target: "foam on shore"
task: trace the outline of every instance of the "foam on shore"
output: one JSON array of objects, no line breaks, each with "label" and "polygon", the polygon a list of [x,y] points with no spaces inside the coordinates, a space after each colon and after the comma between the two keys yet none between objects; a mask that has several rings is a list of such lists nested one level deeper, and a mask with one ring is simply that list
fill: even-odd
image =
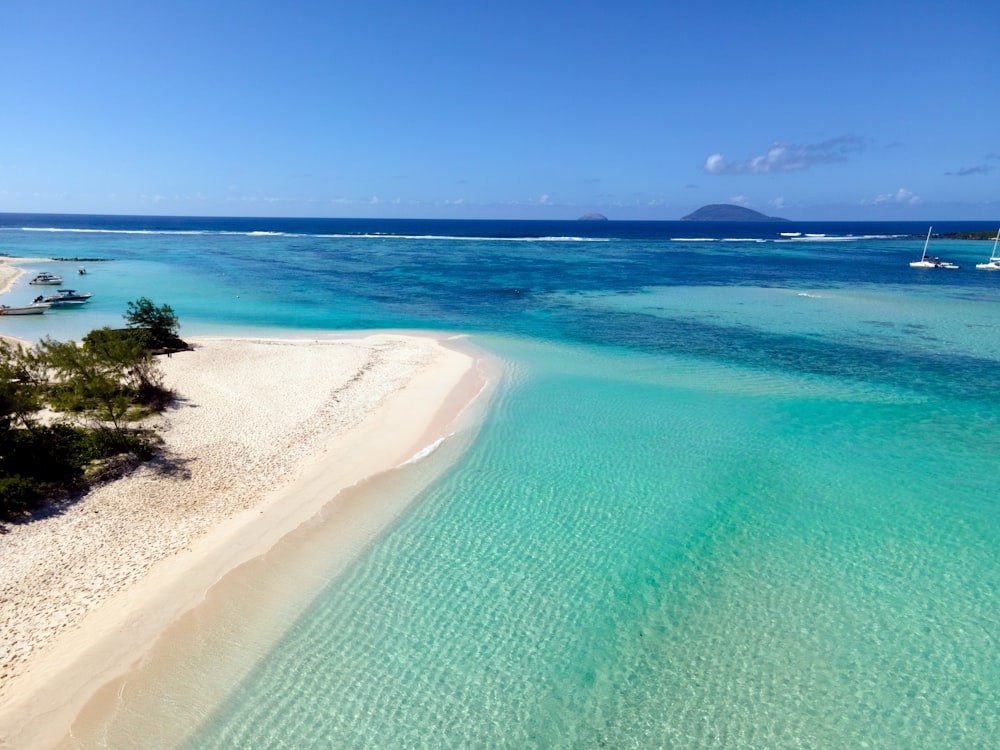
[{"label": "foam on shore", "polygon": [[[124,674],[168,627],[197,605],[226,574],[262,554],[319,513],[336,514],[339,504],[358,503],[349,490],[409,461],[454,432],[467,405],[482,393],[486,377],[477,358],[429,336],[382,333],[359,338],[302,341],[239,339],[197,339],[195,352],[176,354],[163,362],[167,385],[180,394],[180,402],[163,417],[164,448],[161,457],[123,479],[97,489],[60,515],[29,524],[12,526],[0,542],[0,747],[50,747],[66,734],[73,719],[101,687]],[[346,550],[371,533],[370,520],[360,529],[345,522],[341,539]]]}]

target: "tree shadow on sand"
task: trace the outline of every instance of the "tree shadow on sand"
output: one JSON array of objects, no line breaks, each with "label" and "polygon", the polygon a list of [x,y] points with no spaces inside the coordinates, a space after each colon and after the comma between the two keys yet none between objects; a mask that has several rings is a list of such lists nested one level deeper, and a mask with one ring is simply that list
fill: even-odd
[{"label": "tree shadow on sand", "polygon": [[183,457],[179,455],[165,450],[161,450],[144,464],[152,472],[160,476],[183,480],[191,479],[190,465],[193,459]]},{"label": "tree shadow on sand", "polygon": [[85,480],[81,479],[63,488],[40,505],[17,518],[0,521],[0,535],[9,533],[8,526],[27,524],[61,515],[80,502],[92,491],[106,484],[126,477],[143,467],[157,476],[182,481],[190,479],[192,475],[190,465],[193,460],[172,452],[161,447],[152,457],[145,459],[133,453],[123,454],[113,457],[105,462]]}]

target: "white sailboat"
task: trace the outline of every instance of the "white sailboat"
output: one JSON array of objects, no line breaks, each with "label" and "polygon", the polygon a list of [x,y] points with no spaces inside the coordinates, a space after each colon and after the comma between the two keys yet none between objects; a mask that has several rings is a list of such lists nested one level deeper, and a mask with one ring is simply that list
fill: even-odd
[{"label": "white sailboat", "polygon": [[998,229],[997,237],[996,237],[989,261],[975,265],[977,269],[990,270],[1000,270],[1000,256],[997,255],[997,246],[1000,241],[1000,229]]},{"label": "white sailboat", "polygon": [[958,269],[958,265],[945,261],[943,261],[936,257],[927,258],[927,250],[932,229],[932,227],[929,227],[927,237],[923,249],[922,255],[920,261],[909,262],[910,267],[919,268],[935,268]]}]

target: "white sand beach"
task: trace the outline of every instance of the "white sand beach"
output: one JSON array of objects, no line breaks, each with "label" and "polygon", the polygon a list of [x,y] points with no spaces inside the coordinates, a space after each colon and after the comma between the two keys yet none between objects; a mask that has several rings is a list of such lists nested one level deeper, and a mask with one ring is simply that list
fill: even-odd
[{"label": "white sand beach", "polygon": [[22,262],[26,259],[21,258],[9,257],[0,257],[0,294],[8,292],[16,281],[25,272],[13,263]]},{"label": "white sand beach", "polygon": [[171,623],[196,605],[227,572],[260,555],[336,499],[337,492],[401,464],[449,433],[467,405],[483,393],[487,380],[480,360],[428,335],[379,333],[360,337],[323,340],[194,339],[195,350],[161,359],[167,385],[179,395],[178,403],[159,419],[163,454],[126,477],[97,488],[61,514],[27,524],[8,525],[0,543],[0,748],[50,747],[65,734],[74,717],[98,688],[124,673]]},{"label": "white sand beach", "polygon": [[4,258],[0,260],[0,294],[7,292],[23,272],[22,270],[9,264],[12,259]]},{"label": "white sand beach", "polygon": [[19,264],[30,263],[52,262],[50,258],[29,258],[9,256],[0,256],[0,295],[9,291],[17,280],[26,272]]}]

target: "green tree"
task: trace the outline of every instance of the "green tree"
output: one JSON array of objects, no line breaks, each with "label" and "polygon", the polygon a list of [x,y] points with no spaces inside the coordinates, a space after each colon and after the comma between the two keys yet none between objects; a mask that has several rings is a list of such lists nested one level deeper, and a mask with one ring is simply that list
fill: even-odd
[{"label": "green tree", "polygon": [[150,352],[143,336],[123,335],[130,333],[104,327],[90,332],[83,338],[83,346],[92,353],[103,364],[107,371],[115,376],[137,404],[159,408],[164,405],[169,393],[163,384],[162,374]]},{"label": "green tree", "polygon": [[0,339],[0,431],[6,432],[13,427],[18,426],[31,430],[34,426],[34,416],[41,408],[40,394],[45,380],[44,365],[36,354],[25,348],[11,345],[7,341]]},{"label": "green tree", "polygon": [[45,481],[35,476],[40,473],[59,471],[46,450],[49,436],[47,429],[36,424],[35,416],[42,406],[41,395],[45,378],[45,369],[41,359],[30,350],[0,340],[0,520],[13,518],[38,504],[47,488]]},{"label": "green tree", "polygon": [[178,340],[179,321],[172,308],[168,305],[155,306],[153,302],[145,297],[141,297],[134,301],[129,301],[124,316],[129,329],[144,331],[148,337],[146,344],[149,348],[161,348],[174,346]]},{"label": "green tree", "polygon": [[48,400],[57,410],[84,414],[113,425],[116,431],[121,431],[133,407],[141,403],[145,390],[159,384],[159,374],[142,342],[132,337],[117,336],[109,329],[102,329],[90,333],[82,346],[72,342],[59,342],[47,337],[38,344],[40,355],[52,370],[54,376],[48,390]]}]

